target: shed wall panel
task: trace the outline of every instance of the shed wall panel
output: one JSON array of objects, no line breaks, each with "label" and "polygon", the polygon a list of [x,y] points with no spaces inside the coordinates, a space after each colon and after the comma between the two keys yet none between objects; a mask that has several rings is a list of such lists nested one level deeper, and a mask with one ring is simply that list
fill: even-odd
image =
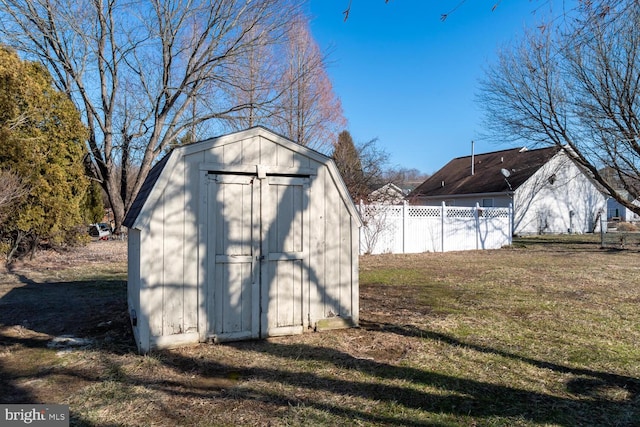
[{"label": "shed wall panel", "polygon": [[264,137],[260,137],[260,151],[261,155],[260,160],[261,164],[268,165],[278,165],[277,156],[277,145],[270,140]]},{"label": "shed wall panel", "polygon": [[342,214],[340,217],[340,242],[339,259],[338,264],[340,273],[338,293],[336,297],[338,302],[338,314],[342,317],[347,318],[351,317],[351,306],[350,302],[351,296],[351,251],[352,247],[351,242],[351,218]]},{"label": "shed wall panel", "polygon": [[141,289],[141,294],[140,298],[144,308],[143,312],[148,319],[150,334],[157,336],[162,335],[163,331],[163,317],[164,313],[163,300],[163,271],[164,267],[163,220],[163,210],[161,205],[155,208],[151,214],[149,225],[149,229],[141,235],[141,275],[144,279]]},{"label": "shed wall panel", "polygon": [[355,325],[358,325],[359,321],[359,254],[360,250],[359,245],[359,238],[360,234],[359,230],[359,226],[356,221],[356,219],[351,217],[350,219],[351,223],[351,277],[350,300],[351,311],[350,315]]},{"label": "shed wall panel", "polygon": [[281,146],[282,145],[273,144],[276,149],[276,166],[285,167],[294,167],[294,152],[293,152],[285,147]]},{"label": "shed wall panel", "polygon": [[309,274],[310,286],[308,298],[309,310],[309,317],[312,325],[318,319],[322,319],[324,311],[323,306],[324,301],[321,291],[326,285],[326,264],[325,260],[326,230],[326,216],[325,211],[326,207],[325,186],[325,181],[327,178],[326,168],[322,165],[315,164],[311,165],[317,170],[317,175],[311,178],[310,191],[310,205],[309,209],[310,221],[310,236],[309,243],[310,247],[309,270]]},{"label": "shed wall panel", "polygon": [[140,310],[140,230],[132,229],[129,233],[127,241],[128,249],[128,259],[129,261],[127,266],[128,272],[128,283],[127,288],[128,298],[128,302],[130,309],[134,309],[138,314]]},{"label": "shed wall panel", "polygon": [[325,288],[321,290],[323,302],[323,311],[322,318],[331,317],[339,314],[338,300],[340,280],[340,268],[336,265],[340,260],[341,228],[340,210],[337,208],[341,202],[340,198],[334,187],[331,179],[325,180],[325,216],[326,220],[325,231],[325,236],[326,242],[324,255],[327,268],[325,272],[326,276]]},{"label": "shed wall panel", "polygon": [[309,168],[311,164],[311,159],[299,153],[293,153],[292,166],[295,168]]},{"label": "shed wall panel", "polygon": [[222,163],[229,165],[237,165],[242,164],[243,158],[243,149],[242,140],[237,142],[231,143],[224,145],[223,156]]},{"label": "shed wall panel", "polygon": [[198,246],[200,239],[198,225],[198,215],[200,195],[200,177],[199,164],[205,160],[202,152],[197,155],[184,158],[185,194],[184,218],[183,255],[184,313],[184,326],[186,332],[198,332],[198,314],[200,301],[198,289],[199,277],[202,270]]},{"label": "shed wall panel", "polygon": [[224,163],[224,155],[225,145],[221,146],[214,147],[208,150],[204,151],[205,159],[205,163],[217,163],[221,164]]},{"label": "shed wall panel", "polygon": [[140,334],[140,327],[145,322],[137,322],[142,313],[140,305],[140,282],[141,278],[140,273],[140,231],[136,229],[130,229],[127,242],[128,248],[128,281],[127,285],[128,301],[128,307],[130,316],[136,319],[136,323],[133,327],[134,334],[137,341],[137,345],[141,345]]},{"label": "shed wall panel", "polygon": [[260,138],[256,136],[242,140],[242,149],[243,155],[242,164],[255,165],[261,164]]},{"label": "shed wall panel", "polygon": [[181,160],[171,172],[169,183],[163,194],[161,201],[163,208],[162,237],[163,275],[162,279],[163,293],[163,324],[162,335],[170,335],[182,333],[186,331],[184,323],[184,251],[185,193],[187,188],[184,184],[184,164]]}]

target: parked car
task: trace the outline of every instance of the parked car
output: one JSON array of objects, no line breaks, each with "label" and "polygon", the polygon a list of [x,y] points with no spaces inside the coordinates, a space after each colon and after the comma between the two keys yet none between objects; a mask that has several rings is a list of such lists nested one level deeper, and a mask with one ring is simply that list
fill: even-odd
[{"label": "parked car", "polygon": [[95,224],[90,224],[89,227],[88,232],[91,237],[95,237],[104,240],[108,239],[111,234],[111,229],[108,223],[97,223]]}]

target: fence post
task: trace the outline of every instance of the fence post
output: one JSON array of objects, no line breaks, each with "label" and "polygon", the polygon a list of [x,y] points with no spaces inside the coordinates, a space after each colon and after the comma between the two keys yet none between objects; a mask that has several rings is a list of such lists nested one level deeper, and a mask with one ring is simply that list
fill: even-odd
[{"label": "fence post", "polygon": [[445,246],[445,224],[446,206],[444,201],[442,202],[441,211],[441,252],[444,252]]},{"label": "fence post", "polygon": [[[363,242],[363,236],[364,230],[367,226],[363,224],[363,226],[359,228],[359,255],[362,255],[363,247],[362,240]],[[363,202],[361,198],[358,204],[356,204],[356,208],[358,211],[361,219],[364,223],[363,214]]]},{"label": "fence post", "polygon": [[476,202],[474,212],[475,231],[476,249],[477,251],[479,248],[479,233],[480,229],[479,222],[479,211],[480,207],[478,202]]},{"label": "fence post", "polygon": [[600,232],[601,248],[605,248],[605,233],[608,232],[608,223],[606,219],[606,216],[604,215],[602,210],[601,209],[600,216]]},{"label": "fence post", "polygon": [[407,200],[403,201],[402,210],[403,220],[402,225],[403,229],[402,236],[403,241],[402,242],[402,246],[403,254],[407,254],[407,246],[406,248],[408,237],[408,214],[407,203],[406,201]]},{"label": "fence post", "polygon": [[509,241],[509,245],[513,245],[514,225],[514,214],[513,203],[509,203],[509,238],[508,236]]}]

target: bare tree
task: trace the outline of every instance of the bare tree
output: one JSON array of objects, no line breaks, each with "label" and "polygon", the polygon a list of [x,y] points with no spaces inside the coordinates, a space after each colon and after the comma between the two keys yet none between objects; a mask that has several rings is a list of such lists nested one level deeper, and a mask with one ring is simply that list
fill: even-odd
[{"label": "bare tree", "polygon": [[282,91],[276,107],[273,129],[301,144],[320,151],[329,151],[340,130],[344,129],[346,123],[339,98],[335,96],[326,68],[325,59],[309,30],[308,20],[303,15],[297,15],[288,34],[288,41],[283,55],[287,60],[281,77]]},{"label": "bare tree", "polygon": [[378,243],[385,239],[390,240],[389,238],[395,234],[396,230],[396,225],[392,218],[394,206],[379,203],[377,204],[364,204],[362,203],[357,206],[363,222],[363,228],[360,235],[361,237],[360,242],[362,250],[364,254],[370,254],[375,253]]},{"label": "bare tree", "polygon": [[[498,62],[490,68],[481,84],[481,101],[485,108],[487,125],[494,136],[543,144],[553,144],[565,147],[579,165],[590,173],[616,200],[636,213],[640,213],[640,208],[627,198],[627,193],[636,199],[640,194],[640,38],[640,3],[634,0],[623,1],[581,2],[571,18],[558,20],[528,33],[518,45],[499,53]],[[615,180],[609,178],[614,170]]]},{"label": "bare tree", "polygon": [[[282,61],[277,53],[278,46],[265,42],[269,39],[258,37],[264,43],[257,43],[249,48],[246,53],[233,64],[234,69],[230,74],[232,84],[228,85],[227,95],[231,104],[246,105],[245,109],[239,110],[230,114],[227,121],[229,127],[233,130],[241,130],[258,125],[264,125],[270,128],[273,117],[274,107],[282,93],[280,72],[282,68]],[[254,28],[252,32],[260,32],[259,28]]]},{"label": "bare tree", "polygon": [[431,175],[414,168],[396,167],[398,168],[392,168],[385,170],[382,179],[387,183],[392,183],[404,190],[412,190],[426,180]]},{"label": "bare tree", "polygon": [[[246,103],[231,103],[224,90],[234,83],[231,74],[240,59],[259,45],[278,42],[286,32],[287,24],[299,11],[296,2],[287,0],[133,1],[73,0],[0,0],[0,35],[18,51],[47,65],[57,84],[77,105],[89,130],[88,145],[97,176],[109,199],[118,229],[155,160],[171,142],[200,126],[247,107]],[[134,164],[140,167],[134,177],[128,171]]]}]

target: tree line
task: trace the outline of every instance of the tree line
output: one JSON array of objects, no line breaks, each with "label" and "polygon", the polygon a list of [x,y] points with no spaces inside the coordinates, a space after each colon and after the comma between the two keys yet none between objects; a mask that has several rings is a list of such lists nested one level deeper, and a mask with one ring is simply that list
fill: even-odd
[{"label": "tree line", "polygon": [[[110,207],[117,232],[152,165],[172,147],[191,143],[219,133],[263,125],[305,146],[332,155],[341,166],[338,132],[346,128],[346,119],[326,71],[327,59],[313,38],[300,2],[289,0],[216,0],[181,2],[154,0],[147,2],[44,0],[0,0],[0,55],[0,145],[0,230],[2,249],[9,257],[34,251],[41,241],[58,246],[81,243],[86,233],[80,225],[101,220],[105,206]],[[360,164],[357,176],[361,182],[351,185],[353,198],[362,197],[364,188],[385,178],[381,168],[389,157],[372,141],[353,148]]]},{"label": "tree line", "polygon": [[187,143],[227,131],[262,124],[302,144],[318,149],[330,149],[325,145],[346,125],[339,99],[335,96],[325,69],[325,58],[311,36],[301,3],[293,0],[233,0],[181,1],[153,0],[148,2],[52,0],[0,0],[0,34],[6,43],[26,58],[36,60],[45,66],[51,75],[54,86],[76,106],[86,134],[88,169],[91,180],[98,182],[106,195],[118,230],[154,162],[172,146]]},{"label": "tree line", "polygon": [[[0,215],[3,251],[33,250],[43,238],[55,245],[71,244],[81,233],[72,229],[100,212],[100,191],[105,194],[118,229],[153,164],[172,146],[189,143],[215,134],[260,124],[273,129],[290,139],[333,156],[355,201],[359,200],[376,185],[392,180],[384,168],[389,156],[373,140],[356,146],[348,133],[338,134],[347,124],[326,72],[326,58],[313,39],[301,4],[293,0],[228,0],[188,1],[152,0],[148,2],[45,0],[0,0],[0,39],[2,43],[0,69]],[[638,214],[640,158],[640,3],[634,0],[579,1],[576,7],[528,31],[518,43],[501,50],[480,85],[480,100],[486,112],[486,127],[495,139],[562,146],[610,195]]]},{"label": "tree line", "polygon": [[87,152],[85,146],[86,130],[74,105],[65,95],[52,87],[52,80],[46,69],[39,63],[21,61],[16,53],[5,47],[0,46],[0,183],[0,234],[2,238],[3,250],[9,258],[35,250],[41,239],[46,238],[51,245],[73,244],[81,241],[84,234],[77,226],[95,219],[89,217],[102,207],[98,199],[91,199],[97,190],[86,177],[83,161]]}]

